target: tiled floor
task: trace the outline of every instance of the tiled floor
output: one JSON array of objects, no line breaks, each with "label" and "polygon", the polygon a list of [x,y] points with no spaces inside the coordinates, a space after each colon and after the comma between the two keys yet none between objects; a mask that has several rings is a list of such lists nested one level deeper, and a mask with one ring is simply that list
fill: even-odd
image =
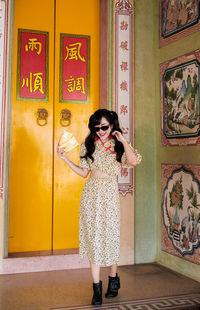
[{"label": "tiled floor", "polygon": [[[54,271],[48,272],[32,273],[9,275],[0,275],[0,310],[48,310],[54,308],[64,308],[68,306],[89,305],[91,301],[92,293],[92,289],[91,278],[89,269],[83,269],[79,270]],[[142,265],[135,265],[119,267],[119,273],[121,281],[121,288],[117,297],[113,300],[103,300],[106,302],[114,302],[135,299],[141,299],[153,297],[195,293],[200,293],[200,283],[169,270],[157,264],[144,264]],[[106,291],[107,282],[108,268],[102,268],[101,273],[101,278],[103,282],[103,290]]]}]

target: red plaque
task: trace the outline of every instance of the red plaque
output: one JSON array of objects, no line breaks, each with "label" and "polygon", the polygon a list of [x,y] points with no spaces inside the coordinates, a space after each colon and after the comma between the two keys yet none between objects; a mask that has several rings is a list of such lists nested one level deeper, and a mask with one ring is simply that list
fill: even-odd
[{"label": "red plaque", "polygon": [[28,30],[18,29],[18,65],[17,88],[17,100],[36,101],[48,101],[48,33],[46,32]]},{"label": "red plaque", "polygon": [[89,36],[77,35],[61,34],[60,39],[60,50],[61,54],[60,61],[60,102],[72,102],[89,103],[89,46],[90,38]]}]

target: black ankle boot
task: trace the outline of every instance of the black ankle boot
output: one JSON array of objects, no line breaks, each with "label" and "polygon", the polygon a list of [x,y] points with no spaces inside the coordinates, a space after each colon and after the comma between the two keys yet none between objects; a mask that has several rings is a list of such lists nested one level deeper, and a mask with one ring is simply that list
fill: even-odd
[{"label": "black ankle boot", "polygon": [[92,300],[92,305],[101,305],[102,303],[102,281],[101,281],[97,283],[93,283],[93,290],[94,292]]},{"label": "black ankle boot", "polygon": [[110,298],[115,297],[118,295],[118,291],[120,287],[120,277],[119,279],[118,274],[116,274],[116,277],[110,277],[109,275],[109,280],[107,292],[105,295],[106,298]]}]

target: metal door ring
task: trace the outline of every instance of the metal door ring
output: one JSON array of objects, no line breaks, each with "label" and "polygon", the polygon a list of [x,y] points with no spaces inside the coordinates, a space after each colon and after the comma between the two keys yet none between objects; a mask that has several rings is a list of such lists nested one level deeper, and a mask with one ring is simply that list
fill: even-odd
[{"label": "metal door ring", "polygon": [[67,109],[62,109],[60,113],[61,116],[60,121],[61,126],[66,127],[68,127],[71,123],[71,112]]}]

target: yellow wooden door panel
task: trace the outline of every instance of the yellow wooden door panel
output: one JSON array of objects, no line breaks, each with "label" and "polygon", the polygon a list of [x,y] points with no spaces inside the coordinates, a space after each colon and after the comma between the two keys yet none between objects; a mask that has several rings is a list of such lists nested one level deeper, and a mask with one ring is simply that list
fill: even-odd
[{"label": "yellow wooden door panel", "polygon": [[[55,51],[56,55],[55,60],[55,113],[54,117],[55,131],[55,154],[56,152],[56,146],[62,133],[64,128],[60,124],[60,111],[66,108],[72,112],[71,126],[66,127],[66,130],[72,132],[80,144],[85,138],[88,132],[87,126],[89,117],[99,106],[99,55],[100,27],[99,23],[100,17],[99,15],[100,11],[99,5],[100,1],[89,0],[85,1],[79,0],[74,1],[56,0],[56,36]],[[78,221],[79,203],[83,186],[85,181],[70,170],[65,163],[55,155],[54,162],[54,195],[53,218],[53,249],[63,249],[78,248]],[[59,103],[59,68],[60,46],[60,33],[86,35],[90,35],[90,104],[78,103]],[[79,158],[79,147],[69,152],[69,158],[78,164]]]},{"label": "yellow wooden door panel", "polygon": [[[22,0],[16,0],[15,5],[13,68],[12,128],[11,139],[10,188],[9,223],[9,252],[18,252],[33,251],[50,250],[52,246],[52,177],[53,149],[53,117],[54,63],[54,0],[36,0],[32,1]],[[49,32],[49,102],[44,102],[16,101],[17,54],[17,46],[18,28],[45,31]],[[48,125],[41,127],[36,122],[36,113],[38,108],[46,108],[49,114]]]},{"label": "yellow wooden door panel", "polygon": [[[18,0],[15,5],[15,12],[13,68],[13,93],[12,116],[11,152],[10,191],[9,226],[9,252],[19,252],[51,250],[53,245],[53,249],[66,249],[78,247],[78,215],[79,203],[83,185],[85,181],[71,171],[56,155],[56,145],[63,132],[63,128],[60,124],[60,110],[66,108],[72,112],[72,121],[67,130],[73,133],[80,144],[87,134],[87,125],[89,117],[99,106],[99,1],[90,0],[84,1],[80,0],[76,1],[56,0],[56,24],[54,25],[54,0],[32,1]],[[49,103],[16,101],[17,51],[17,32],[18,28],[46,31],[49,31]],[[60,46],[60,33],[82,34],[91,36],[90,67],[90,104],[72,103],[59,103],[59,68]],[[39,127],[36,122],[36,112],[38,108],[46,108],[49,114],[47,126]],[[77,163],[79,159],[79,147],[69,153],[69,157]],[[56,31],[54,46],[54,26]]]}]

